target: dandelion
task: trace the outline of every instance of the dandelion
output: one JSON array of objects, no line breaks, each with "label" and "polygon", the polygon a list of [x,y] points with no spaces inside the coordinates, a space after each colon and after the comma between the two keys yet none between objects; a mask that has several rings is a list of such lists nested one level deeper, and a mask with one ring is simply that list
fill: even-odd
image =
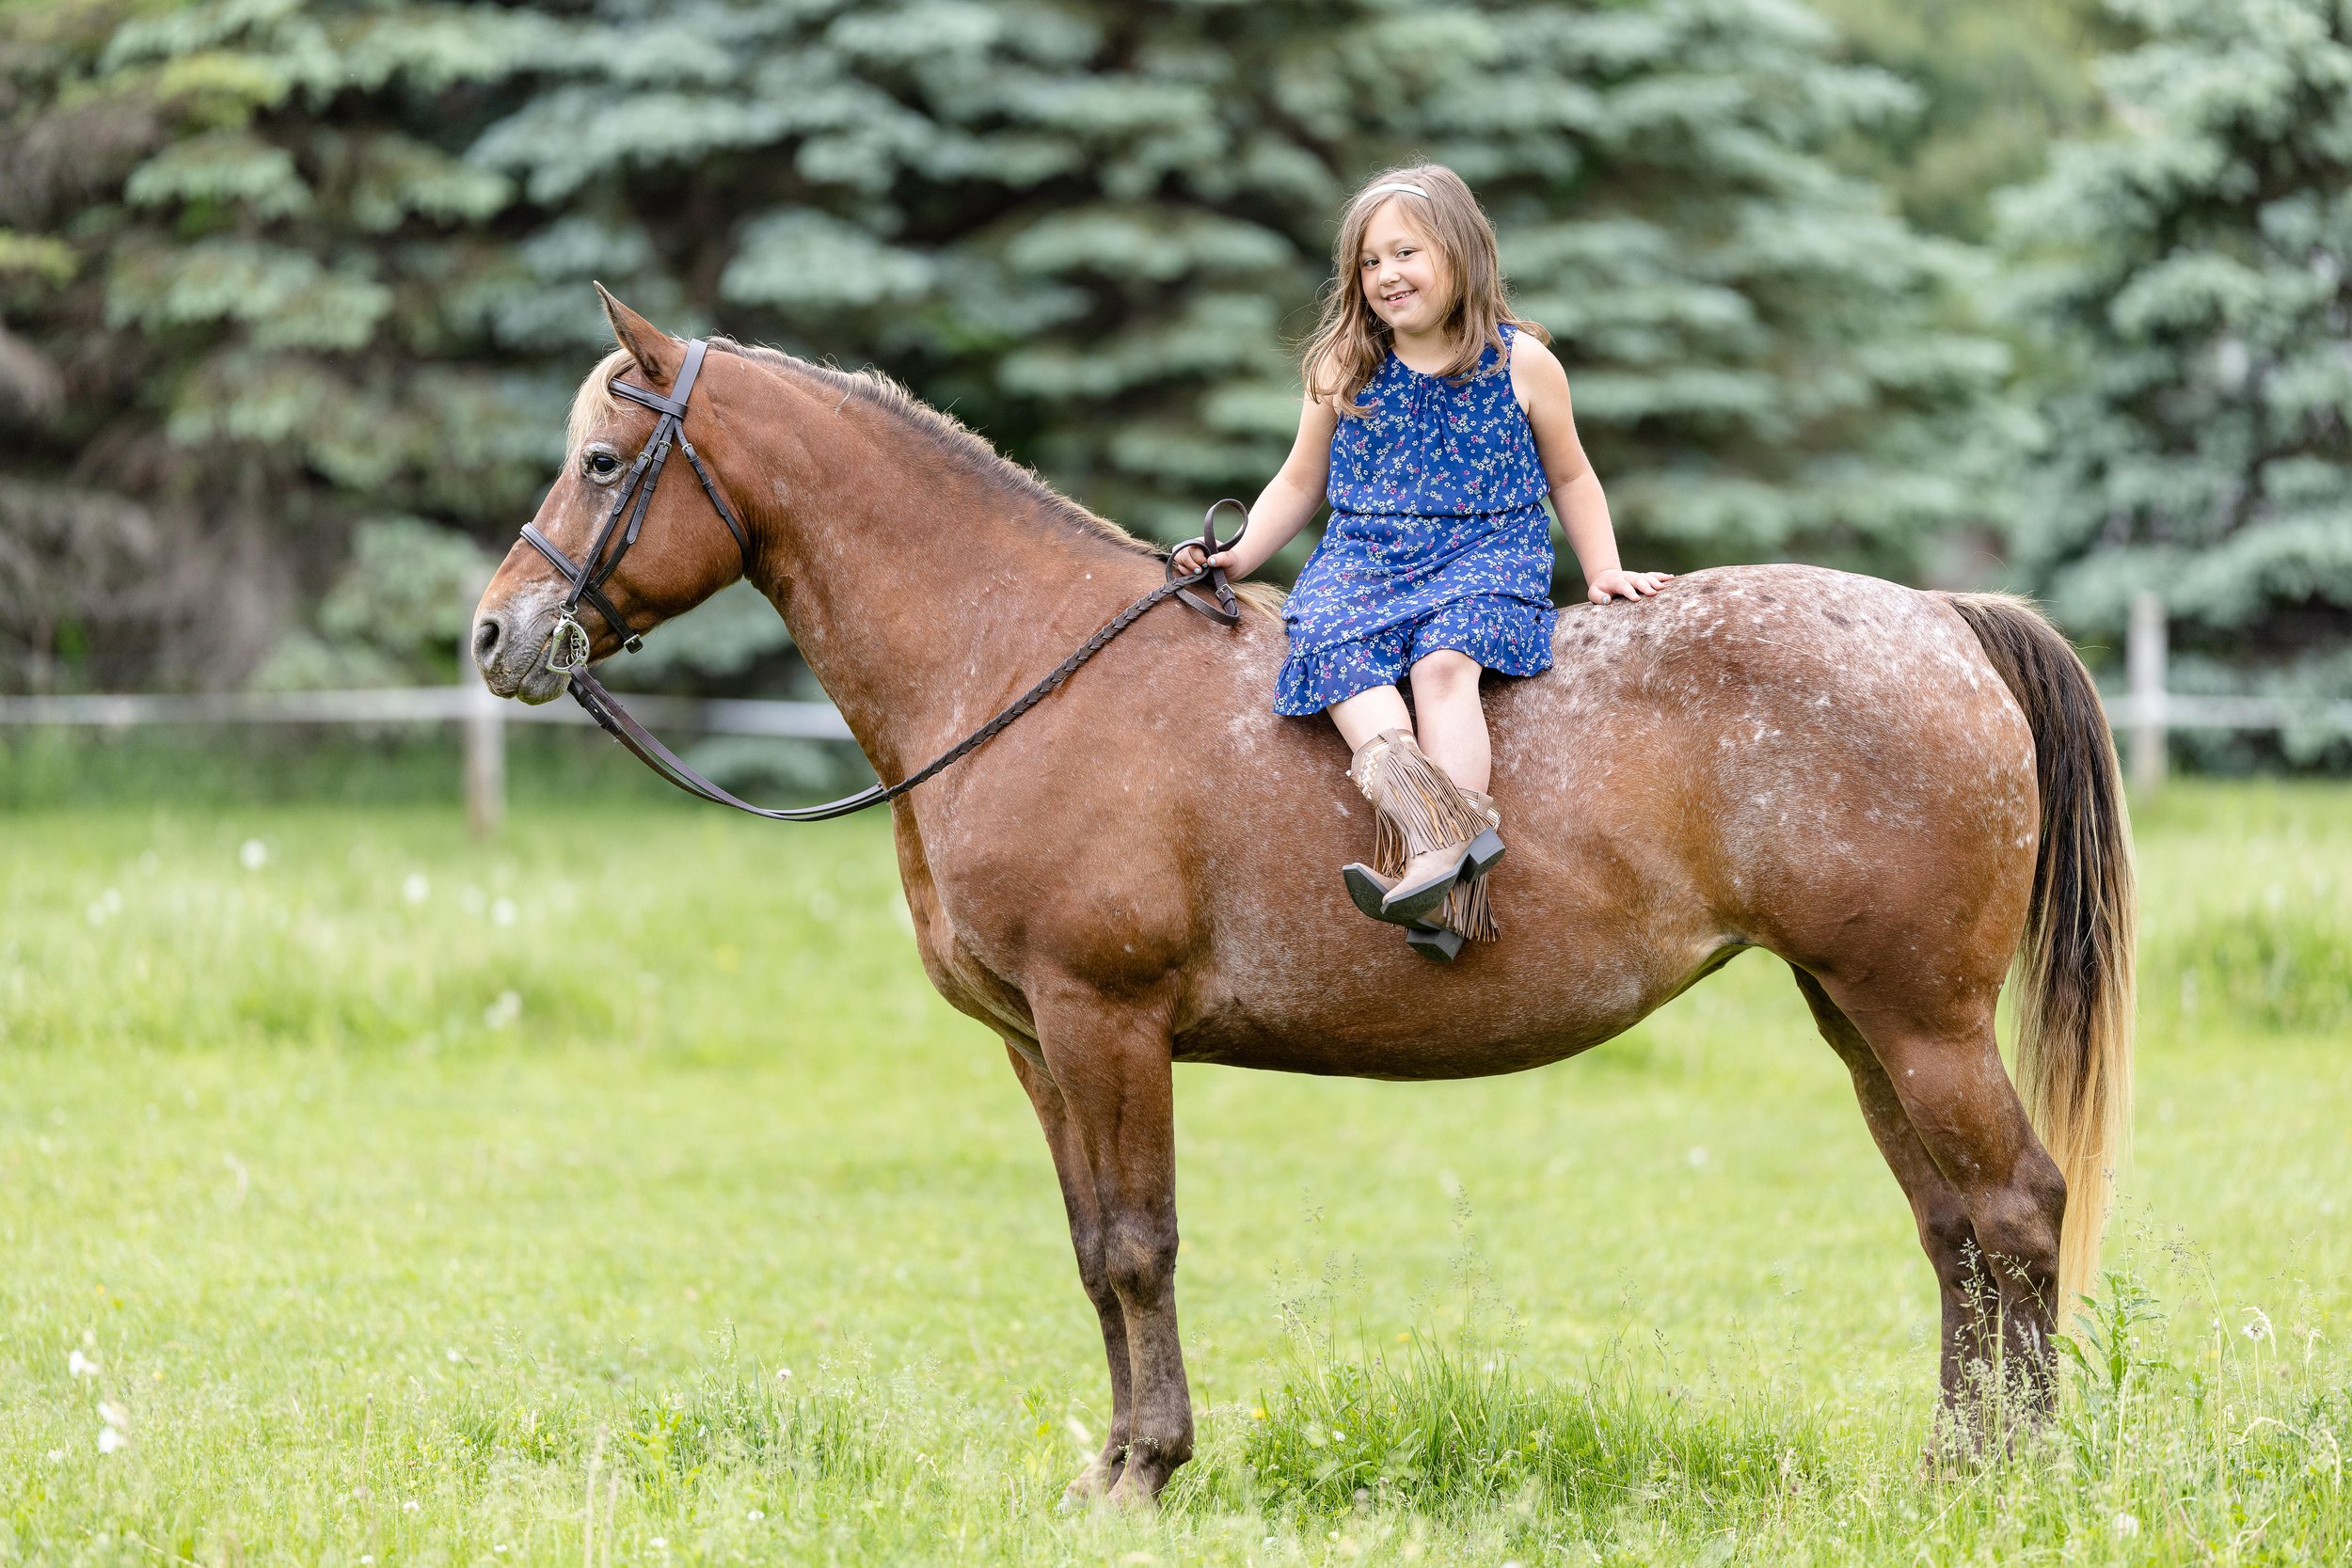
[{"label": "dandelion", "polygon": [[128,1416],[122,1407],[111,1402],[102,1402],[97,1408],[103,1424],[97,1439],[97,1449],[103,1454],[113,1453],[129,1446]]},{"label": "dandelion", "polygon": [[459,1364],[465,1359],[462,1354],[456,1347],[450,1347],[445,1350],[445,1359],[452,1364]]},{"label": "dandelion", "polygon": [[762,1521],[765,1516],[763,1511],[755,1508],[748,1511],[746,1516],[747,1522],[755,1523]]},{"label": "dandelion", "polygon": [[259,871],[266,865],[269,856],[268,847],[260,838],[250,838],[244,842],[239,850],[239,861],[247,871]]},{"label": "dandelion", "polygon": [[119,889],[109,887],[87,906],[86,913],[88,924],[94,927],[102,926],[123,908],[123,900]]},{"label": "dandelion", "polygon": [[651,1539],[649,1544],[654,1550],[660,1551],[667,1551],[668,1544],[665,1537],[656,1536]]},{"label": "dandelion", "polygon": [[519,1017],[522,1010],[522,1003],[518,993],[512,990],[501,990],[498,997],[484,1013],[484,1022],[486,1027],[497,1031],[511,1026]]},{"label": "dandelion", "polygon": [[51,1463],[61,1462],[66,1458],[66,1450],[60,1448],[47,1450],[47,1458]]},{"label": "dandelion", "polygon": [[1693,1146],[1688,1150],[1687,1158],[1689,1164],[1694,1169],[1704,1168],[1709,1163],[1710,1155],[1706,1146]]},{"label": "dandelion", "polygon": [[517,907],[512,898],[501,896],[491,902],[489,913],[493,924],[502,927],[515,926],[518,918]]},{"label": "dandelion", "polygon": [[374,1563],[375,1559],[373,1554],[362,1554],[358,1560],[359,1563],[365,1568]]},{"label": "dandelion", "polygon": [[412,905],[420,905],[425,902],[430,895],[430,882],[426,876],[420,872],[412,872],[405,877],[402,885],[402,895],[405,901]]},{"label": "dandelion", "polygon": [[787,1381],[794,1376],[790,1368],[780,1368],[776,1375],[779,1381]]},{"label": "dandelion", "polygon": [[402,1512],[410,1513],[417,1513],[420,1509],[420,1503],[415,1499],[411,1498],[404,1500],[402,1507]]},{"label": "dandelion", "polygon": [[2127,1512],[2119,1512],[2112,1520],[2112,1528],[2117,1536],[2126,1538],[2136,1537],[2139,1533],[2140,1524],[2135,1515]]},{"label": "dandelion", "polygon": [[69,1374],[75,1377],[97,1376],[101,1370],[98,1362],[79,1349],[72,1349],[69,1356]]}]

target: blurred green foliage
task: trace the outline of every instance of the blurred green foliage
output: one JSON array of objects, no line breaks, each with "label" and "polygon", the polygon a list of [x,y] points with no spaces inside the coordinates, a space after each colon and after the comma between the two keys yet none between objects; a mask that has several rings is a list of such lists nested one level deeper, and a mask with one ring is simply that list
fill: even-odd
[{"label": "blurred green foliage", "polygon": [[2094,127],[2101,113],[2090,56],[2123,31],[2096,0],[1817,0],[1817,8],[1842,29],[1852,56],[1904,77],[1920,90],[1920,111],[1843,149],[1843,159],[1887,183],[1906,216],[1928,230],[1979,243],[1991,238],[1993,192],[2040,176],[2052,140]]},{"label": "blurred green foliage", "polygon": [[[0,686],[16,689],[441,678],[452,664],[455,612],[431,607],[509,540],[557,462],[565,399],[606,339],[590,277],[677,331],[723,330],[844,363],[877,362],[1101,512],[1173,538],[1218,494],[1253,495],[1282,457],[1295,417],[1295,343],[1311,323],[1339,200],[1369,170],[1424,154],[1463,171],[1496,217],[1519,306],[1556,333],[1630,560],[1669,567],[1798,557],[1931,583],[1996,582],[2043,593],[2076,635],[2112,642],[2131,592],[2154,587],[2176,617],[2177,689],[2352,690],[2352,516],[2345,514],[2344,194],[2352,54],[2335,0],[1817,0],[1827,19],[1787,0],[1268,0],[1253,5],[1000,0],[592,0],[539,9],[378,0],[44,0],[0,13]],[[738,594],[644,674],[659,684],[774,689],[789,643],[755,600]],[[2340,738],[2197,739],[2209,765],[2337,759]]]},{"label": "blurred green foliage", "polygon": [[[2331,0],[2132,0],[2117,9],[2144,31],[2144,41],[2100,63],[2113,128],[2058,145],[2048,175],[2003,202],[2014,309],[2046,364],[2035,383],[2043,428],[2016,535],[2020,562],[2078,634],[2117,637],[2136,592],[2158,594],[2174,627],[2176,688],[2341,694],[2352,689],[2352,307],[2345,259],[2352,246],[2352,16]],[[2342,737],[2289,735],[2289,756],[2344,755]]]},{"label": "blurred green foliage", "polygon": [[[551,10],[326,0],[59,0],[1,15],[0,381],[14,444],[0,515],[25,541],[4,678],[30,687],[235,680],[263,663],[288,626],[310,629],[269,668],[323,672],[335,633],[310,618],[359,541],[397,517],[499,543],[526,514],[557,456],[564,398],[605,340],[590,277],[675,330],[723,329],[848,362],[877,361],[1103,512],[1172,536],[1219,493],[1254,494],[1281,458],[1296,414],[1292,342],[1309,325],[1341,198],[1384,162],[1426,153],[1458,166],[1497,216],[1522,307],[1558,334],[1632,555],[1663,565],[1796,554],[1909,576],[1931,569],[1937,532],[1984,511],[1966,456],[2004,353],[1965,321],[1963,252],[1914,232],[1826,154],[1906,115],[1916,95],[1883,71],[1841,60],[1830,27],[1781,0],[1670,0],[1571,6],[1339,0],[1231,6],[769,0],[654,8],[614,0]],[[120,560],[80,561],[78,516],[98,506],[124,518]],[[415,662],[405,649],[345,640],[342,668]]]}]

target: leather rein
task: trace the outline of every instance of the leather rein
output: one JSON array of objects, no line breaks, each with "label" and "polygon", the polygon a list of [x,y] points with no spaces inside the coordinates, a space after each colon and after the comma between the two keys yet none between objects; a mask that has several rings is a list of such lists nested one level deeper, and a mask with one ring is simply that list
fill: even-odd
[{"label": "leather rein", "polygon": [[[531,522],[522,527],[521,536],[553,564],[570,585],[544,655],[547,669],[567,675],[571,697],[612,737],[663,779],[689,795],[770,820],[811,823],[845,816],[897,799],[961,759],[1018,720],[1137,619],[1171,596],[1222,626],[1238,624],[1240,610],[1221,567],[1179,574],[1170,554],[1164,581],[1114,616],[1044,677],[954,746],[895,784],[877,784],[840,800],[801,808],[763,808],[744,801],[691,768],[633,718],[587,668],[592,643],[577,617],[583,603],[597,613],[629,652],[644,645],[603,590],[641,534],[654,492],[673,447],[684,453],[717,515],[739,546],[747,578],[755,565],[752,541],[683,432],[683,420],[708,346],[707,340],[691,341],[671,398],[616,379],[610,390],[658,413],[656,428],[638,455],[583,560],[575,562]],[[1248,529],[1248,508],[1230,497],[1208,508],[1200,543],[1207,558],[1234,546]],[[1217,512],[1230,506],[1243,513],[1244,528],[1229,540],[1218,540],[1214,530]],[[1205,580],[1215,593],[1213,601],[1190,591]]]}]

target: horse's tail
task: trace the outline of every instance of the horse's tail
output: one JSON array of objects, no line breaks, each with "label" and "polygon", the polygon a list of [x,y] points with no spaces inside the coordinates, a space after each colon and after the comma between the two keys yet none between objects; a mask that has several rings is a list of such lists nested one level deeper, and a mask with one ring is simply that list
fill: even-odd
[{"label": "horse's tail", "polygon": [[2023,597],[1989,594],[1947,594],[2025,712],[2034,739],[2041,816],[2035,879],[2014,974],[2019,1076],[2034,1122],[2067,1182],[2057,1315],[2061,1324],[2093,1276],[2116,1169],[2127,1136],[2131,1092],[2136,898],[2129,828],[2115,750],[2095,687],[2074,650],[2052,624]]}]

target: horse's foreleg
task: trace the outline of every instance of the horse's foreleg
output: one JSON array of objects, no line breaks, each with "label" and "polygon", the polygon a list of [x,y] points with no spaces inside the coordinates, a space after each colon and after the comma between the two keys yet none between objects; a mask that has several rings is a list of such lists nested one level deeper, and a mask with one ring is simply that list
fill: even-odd
[{"label": "horse's foreleg", "polygon": [[1972,1309],[1970,1291],[1982,1275],[1976,1260],[1980,1254],[1962,1196],[1938,1169],[1921,1141],[1886,1074],[1862,1035],[1809,974],[1792,966],[1792,973],[1822,1035],[1848,1067],[1867,1129],[1912,1207],[1920,1242],[1938,1280],[1942,1318],[1940,1381],[1947,1406],[1959,1407],[1969,1365],[1988,1360],[1992,1348],[1974,1331],[1981,1315]]},{"label": "horse's foreleg", "polygon": [[1962,1383],[1979,1382],[1968,1393],[2017,1393],[2032,1415],[2046,1413],[2054,1398],[2059,1239],[2067,1194],[2063,1177],[2040,1142],[2003,1065],[1994,1029],[1992,995],[1965,1005],[1926,1006],[1898,987],[1862,993],[1829,977],[1822,988],[1866,1040],[1921,1147],[1961,1201],[1976,1247],[1963,1260],[1961,1290],[1966,1323]]},{"label": "horse's foreleg", "polygon": [[1111,1496],[1116,1502],[1148,1505],[1193,1449],[1193,1416],[1178,1335],[1173,1282],[1178,1241],[1175,1206],[1171,1050],[1164,1013],[1106,1001],[1090,991],[1073,988],[1030,998],[1042,1053],[1092,1180],[1104,1269],[1125,1332],[1131,1392],[1125,1461]]},{"label": "horse's foreleg", "polygon": [[1063,1198],[1083,1288],[1097,1312],[1104,1343],[1112,1395],[1111,1419],[1103,1449],[1065,1490],[1064,1504],[1079,1503],[1108,1494],[1120,1480],[1129,1439],[1131,1402],[1130,1360],[1125,1326],[1118,1296],[1111,1285],[1104,1252],[1104,1235],[1093,1175],[1058,1086],[1022,1047],[1008,1037],[1007,1048],[1011,1064],[1034,1107],[1051,1153]]}]

